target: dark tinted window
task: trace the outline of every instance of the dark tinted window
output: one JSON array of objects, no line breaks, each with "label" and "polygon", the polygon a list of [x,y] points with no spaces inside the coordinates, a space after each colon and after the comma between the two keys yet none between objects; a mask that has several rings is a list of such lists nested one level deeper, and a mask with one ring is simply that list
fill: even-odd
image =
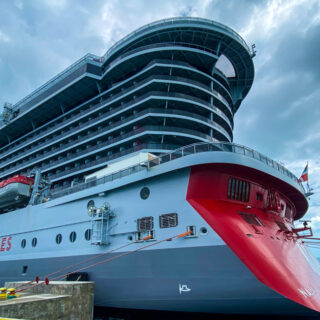
[{"label": "dark tinted window", "polygon": [[62,239],[62,235],[61,234],[57,234],[56,239],[56,243],[59,244],[61,243]]},{"label": "dark tinted window", "polygon": [[32,240],[32,247],[36,247],[37,243],[37,239],[35,236]]},{"label": "dark tinted window", "polygon": [[26,247],[26,239],[23,239],[21,242],[21,247],[24,248]]},{"label": "dark tinted window", "polygon": [[91,236],[92,234],[91,229],[87,229],[85,232],[85,238],[87,241],[91,240]]},{"label": "dark tinted window", "polygon": [[264,200],[263,199],[263,195],[261,193],[257,193],[256,195],[256,199],[260,201]]},{"label": "dark tinted window", "polygon": [[70,241],[71,242],[75,242],[77,235],[76,237],[76,232],[72,231],[74,232],[71,232],[69,237]]}]

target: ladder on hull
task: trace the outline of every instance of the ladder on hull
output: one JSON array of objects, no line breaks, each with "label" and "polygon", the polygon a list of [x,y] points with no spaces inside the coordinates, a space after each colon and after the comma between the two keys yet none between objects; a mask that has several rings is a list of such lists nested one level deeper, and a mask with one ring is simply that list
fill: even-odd
[{"label": "ladder on hull", "polygon": [[110,226],[110,222],[115,216],[113,212],[111,210],[109,205],[106,203],[103,207],[99,208],[91,208],[92,224],[91,230],[92,234],[91,239],[91,244],[94,245],[107,245],[110,243],[109,238],[109,233],[108,231]]}]

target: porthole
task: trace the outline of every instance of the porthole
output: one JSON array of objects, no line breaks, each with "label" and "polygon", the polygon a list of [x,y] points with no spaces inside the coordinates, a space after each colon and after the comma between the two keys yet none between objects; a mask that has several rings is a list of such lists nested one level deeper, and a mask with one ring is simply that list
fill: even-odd
[{"label": "porthole", "polygon": [[150,189],[147,187],[143,187],[140,192],[140,195],[141,199],[145,200],[149,197],[150,193]]},{"label": "porthole", "polygon": [[26,247],[26,239],[23,239],[21,242],[21,247],[24,248]]},{"label": "porthole", "polygon": [[62,239],[62,235],[61,234],[57,234],[56,239],[56,243],[59,244],[61,243]]},{"label": "porthole", "polygon": [[85,232],[85,238],[87,241],[91,240],[92,233],[91,229],[87,229]]},{"label": "porthole", "polygon": [[72,231],[74,232],[71,232],[69,237],[70,241],[71,242],[75,242],[77,235],[76,237],[76,232]]},{"label": "porthole", "polygon": [[200,228],[200,232],[202,235],[206,235],[208,231],[206,227],[202,227]]},{"label": "porthole", "polygon": [[32,247],[36,247],[37,243],[37,239],[35,236],[32,240]]},{"label": "porthole", "polygon": [[133,241],[133,236],[131,235],[128,236],[128,240],[129,242]]}]

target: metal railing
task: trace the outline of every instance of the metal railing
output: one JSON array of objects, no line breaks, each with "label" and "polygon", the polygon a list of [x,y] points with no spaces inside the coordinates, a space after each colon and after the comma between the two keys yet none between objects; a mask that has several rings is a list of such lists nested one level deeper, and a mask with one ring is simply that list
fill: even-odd
[{"label": "metal railing", "polygon": [[[89,116],[93,112],[99,111],[101,106],[105,107],[108,104],[116,103],[116,99],[132,94],[136,91],[141,87],[149,82],[154,82],[158,80],[179,81],[188,84],[192,84],[202,88],[208,92],[212,91],[215,96],[223,102],[225,107],[227,107],[225,111],[228,110],[231,114],[231,109],[229,104],[225,98],[216,90],[212,90],[206,86],[196,81],[181,77],[168,76],[160,75],[153,75],[131,86],[124,91],[120,92],[104,101],[92,106],[67,120],[61,123],[56,123],[53,127],[49,128],[43,132],[38,134],[34,137],[27,141],[28,144],[45,136],[50,132],[66,126],[67,124],[75,121],[84,117]],[[232,128],[231,122],[227,116],[220,109],[215,106],[210,106],[213,110],[226,121],[228,125]],[[14,152],[16,150],[22,147],[22,142],[14,147],[6,151],[2,156],[3,157]],[[128,105],[133,103],[129,102],[124,105],[116,109],[112,112],[107,113],[105,116],[111,115],[117,111],[124,109]],[[190,96],[189,95],[189,101],[191,97],[195,101],[200,101],[207,103],[200,99]],[[28,149],[27,152],[31,152]],[[6,162],[10,162],[8,159]],[[178,96],[180,93],[177,93]],[[188,97],[186,94],[185,97]]]},{"label": "metal railing", "polygon": [[170,18],[164,19],[150,23],[141,27],[124,37],[113,45],[106,53],[103,58],[105,62],[115,51],[119,50],[119,47],[126,42],[131,38],[142,33],[147,30],[151,27],[159,25],[166,25],[175,24],[180,21],[198,22],[206,24],[210,26],[218,27],[225,31],[229,33],[243,45],[249,53],[251,53],[250,49],[242,37],[232,29],[222,24],[208,19],[198,18],[192,18],[179,17],[175,18]]},{"label": "metal railing", "polygon": [[193,154],[204,152],[209,152],[218,151],[236,153],[262,162],[287,176],[296,183],[302,193],[306,194],[302,184],[298,180],[298,178],[283,166],[277,162],[258,152],[250,148],[238,144],[221,142],[216,143],[198,143],[177,149],[172,152],[156,157],[151,160],[144,162],[143,165],[139,164],[132,166],[92,181],[83,183],[71,188],[69,186],[58,192],[52,192],[51,197],[53,199],[79,191],[87,189],[94,186],[100,185],[137,172],[154,167],[173,160]]},{"label": "metal railing", "polygon": [[[153,150],[157,150],[158,153],[161,150],[174,150],[178,148],[178,145],[168,144],[143,143],[143,144],[121,151],[100,159],[92,161],[86,164],[81,165],[76,168],[63,172],[62,172],[57,175],[51,175],[49,180],[53,181],[61,177],[68,176],[72,173],[76,172],[76,174],[85,169],[89,169],[99,164],[103,164],[104,166],[109,162],[115,159],[119,159],[119,158],[134,152],[140,151],[144,149]],[[61,186],[53,189],[54,193],[57,191],[64,190],[67,186]]]},{"label": "metal railing", "polygon": [[[126,36],[116,43],[107,51],[105,55],[101,57],[91,54],[87,54],[68,67],[60,73],[19,101],[13,105],[13,110],[21,109],[29,102],[72,73],[81,67],[89,62],[100,66],[107,61],[109,57],[113,54],[115,50],[118,50],[120,45],[125,42],[130,38],[141,33],[149,28],[153,26],[160,25],[171,24],[175,23],[180,20],[183,21],[187,20],[191,22],[199,22],[207,24],[207,25],[217,27],[229,33],[243,45],[251,55],[250,49],[240,35],[230,28],[224,25],[210,20],[198,18],[174,18],[170,19],[165,19],[151,23],[142,27],[131,33]],[[202,47],[201,50],[210,51],[209,48]],[[111,62],[114,63],[115,61]]]},{"label": "metal railing", "polygon": [[151,44],[139,47],[129,51],[121,55],[110,63],[107,68],[107,72],[108,71],[121,61],[130,56],[135,54],[136,53],[144,54],[143,52],[147,50],[153,49],[157,49],[157,51],[161,51],[162,48],[170,48],[175,47],[181,50],[188,48],[189,49],[198,50],[201,52],[206,52],[214,56],[217,60],[216,52],[213,50],[207,47],[183,42],[167,42],[163,43],[159,43]]},{"label": "metal railing", "polygon": [[27,103],[51,87],[56,83],[60,81],[67,76],[72,73],[80,67],[89,62],[93,63],[95,62],[100,64],[101,58],[95,55],[91,54],[86,54],[85,56],[81,58],[65,69],[60,73],[54,77],[34,91],[19,101],[13,106],[14,110],[21,108]]},{"label": "metal railing", "polygon": [[[45,169],[51,168],[50,169],[59,164],[65,164],[68,160],[73,161],[75,157],[79,157],[85,155],[98,149],[106,148],[111,145],[115,143],[120,142],[125,139],[130,138],[147,131],[166,132],[170,132],[178,134],[187,134],[204,139],[211,141],[215,139],[201,132],[195,131],[195,130],[178,127],[168,127],[161,126],[151,125],[147,125],[137,129],[118,136],[110,140],[94,145],[76,153],[74,153],[50,163],[40,168]],[[40,163],[51,157],[49,151],[46,158],[41,154],[36,157],[25,162],[21,164],[18,164],[11,168],[10,167],[10,171],[0,174],[1,177],[3,177],[26,168],[31,162],[33,167],[37,162]],[[71,141],[69,143],[55,149],[54,148],[54,152],[57,152],[67,148],[69,146],[73,146],[78,147],[75,145],[76,141]],[[92,137],[97,136],[102,133],[103,133],[107,130],[104,128],[85,136],[86,139]],[[110,128],[114,127],[117,128],[118,124],[114,123]],[[129,119],[125,119],[121,122],[126,123]],[[80,138],[79,141],[84,140]]]},{"label": "metal railing", "polygon": [[[157,92],[151,91],[153,92],[148,93],[113,110],[77,126],[79,131],[81,131],[79,128],[84,125],[96,124],[100,120],[105,119],[110,116],[124,109],[128,106],[130,106],[144,100],[148,97],[150,98],[155,95],[165,98],[178,98],[185,99],[192,102],[191,97],[195,103],[197,102],[203,105],[207,105],[211,109],[224,120],[229,126],[231,131],[231,125],[230,121],[220,109],[214,106],[213,106],[202,100],[197,98],[183,94],[177,93],[169,93]],[[62,137],[68,138],[71,135],[76,133],[77,128],[72,128],[72,129],[57,135],[49,139],[46,143],[48,145],[36,146],[32,147],[21,153],[18,158],[14,156],[14,159],[9,159],[1,163],[1,167],[6,165],[23,157],[24,155],[29,154],[34,151],[38,151],[47,147],[50,142],[53,142]],[[47,131],[52,131],[57,129],[71,122],[78,120],[87,116],[89,116],[88,112],[92,110],[98,111],[97,106],[93,106],[88,109],[82,112],[76,116],[69,119],[62,123],[56,125]],[[217,123],[211,123],[217,130],[221,132],[231,141],[231,132],[227,132],[222,126]],[[33,140],[37,140],[44,136],[48,135],[48,132],[44,132],[31,139]],[[105,101],[99,105],[101,106],[103,103],[104,107],[108,103]],[[12,148],[11,152],[15,152]]]},{"label": "metal railing", "polygon": [[[209,124],[214,128],[221,132],[231,141],[230,133],[225,130],[222,126],[207,118],[190,112],[178,110],[170,109],[153,108],[149,108],[114,123],[85,136],[86,140],[91,137],[97,136],[103,132],[117,127],[132,120],[140,117],[149,113],[165,114],[169,114],[185,116],[196,119],[198,119]],[[2,168],[13,161],[17,162],[18,160],[23,158],[23,156],[28,154],[28,157],[32,152],[36,152],[49,146],[35,146],[20,154],[18,158],[10,159],[0,164]],[[60,138],[64,137],[68,138],[71,133],[76,134],[76,128],[73,128],[67,132],[62,133],[53,137],[45,142],[49,143],[54,141],[55,142]],[[84,139],[81,137],[54,149],[53,151],[56,153],[72,145],[76,148],[78,143]],[[96,122],[107,117],[109,114],[104,114],[82,124],[77,128],[80,129],[84,125],[88,125]],[[43,154],[39,154],[39,155],[21,164],[25,166],[38,160],[43,158]],[[11,170],[22,166],[18,162],[15,167],[11,168]],[[84,130],[91,129],[89,128]]]}]

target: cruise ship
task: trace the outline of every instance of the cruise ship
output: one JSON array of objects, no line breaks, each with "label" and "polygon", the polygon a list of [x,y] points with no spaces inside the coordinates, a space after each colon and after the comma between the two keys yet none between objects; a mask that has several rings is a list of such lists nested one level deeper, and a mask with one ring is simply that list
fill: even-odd
[{"label": "cruise ship", "polygon": [[234,116],[252,86],[254,75],[253,57],[255,53],[237,33],[225,25],[206,19],[185,17],[161,20],[144,26],[129,34],[114,45],[101,57],[88,54],[16,104],[5,103],[0,125],[0,285],[7,281],[44,279],[53,280],[75,274],[95,282],[95,305],[115,308],[234,314],[314,314],[320,311],[320,264],[307,249],[304,240],[312,235],[310,227],[296,228],[294,223],[305,215],[308,205],[305,191],[297,177],[280,164],[255,150],[233,143]]}]

